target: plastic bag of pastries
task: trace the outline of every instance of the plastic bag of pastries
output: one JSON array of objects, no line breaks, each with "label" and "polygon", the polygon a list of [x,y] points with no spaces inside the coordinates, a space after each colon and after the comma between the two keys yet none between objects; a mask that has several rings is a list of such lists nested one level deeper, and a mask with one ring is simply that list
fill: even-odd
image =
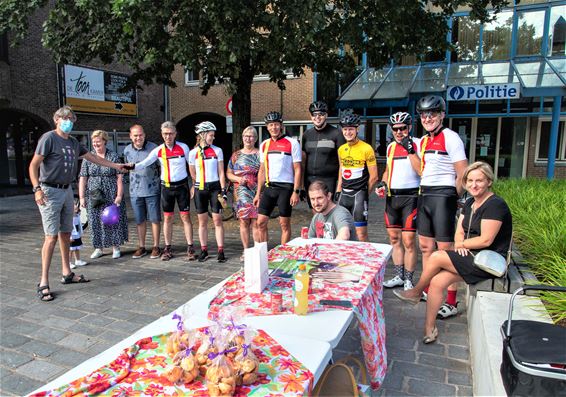
[{"label": "plastic bag of pastries", "polygon": [[176,331],[172,332],[167,341],[166,348],[166,352],[169,356],[174,357],[178,353],[182,351],[186,350],[189,345],[189,336],[184,327],[183,321],[183,317],[177,313],[173,313],[173,319],[178,321],[177,324]]},{"label": "plastic bag of pastries", "polygon": [[210,365],[207,369],[205,378],[206,378],[209,395],[213,397],[228,397],[234,395],[236,387],[236,374],[231,361],[226,355],[226,351],[225,350],[228,344],[227,336],[228,338],[227,332],[221,332],[215,337],[215,342],[218,352],[216,353],[209,353]]},{"label": "plastic bag of pastries", "polygon": [[243,343],[239,346],[234,358],[234,367],[236,371],[237,379],[237,384],[251,385],[257,381],[260,362],[253,352],[251,343],[254,331],[250,329],[242,330],[240,335],[243,341]]}]

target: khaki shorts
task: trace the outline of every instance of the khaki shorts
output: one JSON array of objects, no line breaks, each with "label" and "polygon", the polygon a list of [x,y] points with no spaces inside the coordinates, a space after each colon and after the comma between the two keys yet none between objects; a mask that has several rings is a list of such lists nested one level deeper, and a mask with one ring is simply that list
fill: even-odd
[{"label": "khaki shorts", "polygon": [[74,201],[72,188],[62,189],[55,188],[44,185],[41,185],[42,189],[47,200],[44,205],[38,205],[41,216],[45,235],[51,236],[55,236],[59,233],[71,233],[73,226]]}]

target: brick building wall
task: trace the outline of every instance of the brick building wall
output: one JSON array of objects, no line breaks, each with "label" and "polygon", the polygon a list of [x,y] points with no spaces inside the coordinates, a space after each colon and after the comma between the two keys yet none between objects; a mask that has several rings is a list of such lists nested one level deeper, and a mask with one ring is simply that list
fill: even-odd
[{"label": "brick building wall", "polygon": [[[536,157],[536,153],[538,122],[538,118],[531,118],[529,134],[529,143],[526,174],[527,177],[546,178],[547,174],[547,164],[535,161]],[[555,179],[566,179],[566,165],[557,163],[555,163]]]},{"label": "brick building wall", "polygon": [[[177,122],[190,115],[196,113],[205,112],[216,113],[223,116],[227,115],[225,106],[229,98],[224,85],[217,85],[211,88],[206,96],[202,95],[199,87],[195,85],[185,85],[184,67],[178,65],[173,74],[173,79],[178,86],[170,90],[171,118]],[[283,112],[285,121],[299,121],[310,120],[308,109],[313,97],[313,76],[311,71],[307,70],[305,76],[298,78],[290,78],[285,81],[286,88],[283,92]],[[268,111],[281,111],[281,93],[276,84],[267,80],[253,82],[251,95],[252,99],[252,112],[251,116],[252,122],[261,122]]]}]

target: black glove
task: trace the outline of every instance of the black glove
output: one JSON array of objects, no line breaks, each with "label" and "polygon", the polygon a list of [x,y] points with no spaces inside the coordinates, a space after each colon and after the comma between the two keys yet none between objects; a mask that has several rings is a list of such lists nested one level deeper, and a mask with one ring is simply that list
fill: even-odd
[{"label": "black glove", "polygon": [[338,192],[338,191],[334,193],[334,202],[337,203],[339,202],[340,198],[341,192]]},{"label": "black glove", "polygon": [[413,142],[411,137],[407,135],[402,139],[401,144],[407,151],[410,154],[415,154],[414,142]]},{"label": "black glove", "polygon": [[302,189],[301,189],[299,193],[300,200],[302,201],[306,201],[307,197],[307,193],[306,190]]}]

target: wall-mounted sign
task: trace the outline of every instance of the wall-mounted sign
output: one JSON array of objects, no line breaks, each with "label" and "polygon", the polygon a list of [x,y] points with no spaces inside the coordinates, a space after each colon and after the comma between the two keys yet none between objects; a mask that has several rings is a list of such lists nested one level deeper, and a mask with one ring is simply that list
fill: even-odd
[{"label": "wall-mounted sign", "polygon": [[506,84],[475,85],[449,86],[447,88],[447,100],[452,101],[488,100],[513,99],[520,98],[520,83],[510,83]]},{"label": "wall-mounted sign", "polygon": [[64,105],[68,105],[72,107],[74,111],[88,113],[107,114],[125,116],[137,116],[137,93],[135,89],[129,89],[123,92],[121,90],[126,84],[129,75],[73,65],[64,65],[59,68],[60,75],[59,82],[62,101]]}]

